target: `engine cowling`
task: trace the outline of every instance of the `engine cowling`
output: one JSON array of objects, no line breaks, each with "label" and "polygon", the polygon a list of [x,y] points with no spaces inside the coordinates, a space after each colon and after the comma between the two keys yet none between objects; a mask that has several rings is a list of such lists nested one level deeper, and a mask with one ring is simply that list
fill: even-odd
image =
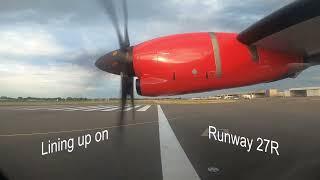
[{"label": "engine cowling", "polygon": [[137,91],[140,95],[147,96],[174,95],[199,92],[235,87],[271,81],[283,78],[290,69],[288,65],[294,63],[302,63],[302,58],[283,53],[274,52],[258,48],[252,49],[241,43],[236,38],[238,34],[232,33],[212,33],[203,32],[199,33],[193,33],[172,35],[151,40],[134,46],[133,51],[133,64],[136,77],[137,75],[136,87]]},{"label": "engine cowling", "polygon": [[198,86],[201,81],[205,80],[208,72],[214,73],[215,69],[215,65],[213,59],[213,50],[209,34],[207,33],[192,33],[188,34],[182,34],[169,36],[155,39],[138,45],[134,47],[133,53],[135,74],[139,78],[137,81],[137,91],[146,96],[171,95],[201,91],[201,86]]}]

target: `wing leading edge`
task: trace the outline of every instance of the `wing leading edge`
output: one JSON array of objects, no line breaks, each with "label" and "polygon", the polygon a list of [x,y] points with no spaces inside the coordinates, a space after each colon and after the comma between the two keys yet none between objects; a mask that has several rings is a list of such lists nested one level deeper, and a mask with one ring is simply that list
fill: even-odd
[{"label": "wing leading edge", "polygon": [[259,21],[240,33],[237,38],[241,42],[247,45],[253,45],[278,51],[301,55],[307,58],[318,56],[320,53],[320,0],[298,0],[282,8]]}]

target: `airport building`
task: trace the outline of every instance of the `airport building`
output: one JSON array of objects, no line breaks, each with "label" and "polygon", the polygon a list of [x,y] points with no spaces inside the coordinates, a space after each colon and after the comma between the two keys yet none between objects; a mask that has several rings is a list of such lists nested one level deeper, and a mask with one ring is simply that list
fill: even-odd
[{"label": "airport building", "polygon": [[[304,87],[300,88],[292,88],[287,90],[281,91],[277,89],[273,89],[261,90],[254,91],[242,93],[226,94],[215,96],[206,97],[206,98],[211,99],[252,99],[257,98],[276,97],[313,97],[320,96],[320,87]],[[194,99],[202,99],[200,98],[191,98]]]},{"label": "airport building", "polygon": [[276,97],[280,95],[280,94],[277,89],[268,89],[267,91],[266,89],[266,94],[264,94],[268,97]]},{"label": "airport building", "polygon": [[260,91],[252,92],[252,95],[253,93],[255,97],[311,97],[320,96],[320,87],[303,87],[301,88],[293,88],[283,91],[283,92],[276,89],[268,89],[264,91]]},{"label": "airport building", "polygon": [[288,90],[284,93],[286,97],[305,97],[320,96],[320,87],[306,87],[302,88],[293,88]]}]

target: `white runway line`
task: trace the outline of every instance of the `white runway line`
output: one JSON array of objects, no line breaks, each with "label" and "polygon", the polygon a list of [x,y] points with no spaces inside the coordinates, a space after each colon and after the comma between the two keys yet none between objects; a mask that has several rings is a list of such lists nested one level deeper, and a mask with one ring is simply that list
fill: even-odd
[{"label": "white runway line", "polygon": [[[81,111],[87,112],[96,111],[100,111],[107,112],[121,109],[121,107],[112,105],[104,106],[106,105],[100,105],[96,106],[80,106],[58,107],[48,107],[26,108],[22,108],[18,110],[38,110],[57,111],[68,111],[66,112]],[[136,111],[146,111],[152,106],[150,105],[145,105],[144,107],[140,107],[143,105],[136,105],[134,108],[128,105],[126,105],[124,111],[128,111],[139,108],[141,108]]]},{"label": "white runway line", "polygon": [[163,178],[165,180],[179,179],[184,180],[200,180],[200,179],[180,144],[175,135],[169,123],[162,110],[160,105],[157,105],[159,122],[159,135],[160,141],[161,159]]},{"label": "white runway line", "polygon": [[[134,107],[129,107],[125,109],[124,110],[124,111],[128,111],[134,109],[132,108]],[[138,108],[142,105],[136,105],[134,108]]]},{"label": "white runway line", "polygon": [[148,110],[151,106],[152,105],[147,105],[137,110],[138,111],[144,111]]},{"label": "white runway line", "polygon": [[92,109],[101,108],[98,106],[78,106],[80,107],[76,107],[74,108],[80,111],[83,111]]},{"label": "white runway line", "polygon": [[47,110],[51,108],[58,108],[60,107],[54,106],[50,107],[46,106],[40,106],[42,107],[36,106],[38,107],[24,107],[14,108],[14,110]]},{"label": "white runway line", "polygon": [[82,107],[73,107],[71,108],[66,108],[62,110],[65,111],[81,111],[85,109],[89,109],[88,108]]},{"label": "white runway line", "polygon": [[118,106],[109,105],[111,106],[104,106],[100,105],[98,106],[81,106],[75,107],[77,106],[65,107],[50,107],[34,108],[24,108],[19,110],[40,110],[57,111],[94,111],[107,109],[116,107]]},{"label": "white runway line", "polygon": [[70,110],[74,109],[83,110],[92,108],[96,108],[96,106],[85,106],[81,107],[83,106],[76,107],[73,106],[69,107],[59,107],[51,108],[47,108],[47,110],[58,111]]},{"label": "white runway line", "polygon": [[85,110],[82,110],[88,112],[93,111],[97,111],[107,109],[114,108],[112,107],[98,107],[89,109]]},{"label": "white runway line", "polygon": [[120,109],[120,107],[114,107],[116,108],[104,109],[99,111],[101,111],[106,112]]},{"label": "white runway line", "polygon": [[45,110],[53,111],[57,111],[65,109],[63,108],[49,108]]},{"label": "white runway line", "polygon": [[95,107],[99,107],[103,108],[101,107],[108,108],[112,108],[117,107],[119,106],[109,105],[105,106],[107,105],[99,105]]},{"label": "white runway line", "polygon": [[16,110],[31,110],[29,111],[36,110],[46,110],[49,108],[45,108],[44,107],[40,108],[21,108]]},{"label": "white runway line", "polygon": [[77,107],[67,108],[62,109],[62,111],[95,111],[105,109],[116,107],[117,106],[104,106],[100,105],[98,106],[81,106]]},{"label": "white runway line", "polygon": [[[85,108],[83,107],[66,107],[60,110],[65,111],[73,111],[82,110]],[[85,109],[87,109],[86,107]]]}]

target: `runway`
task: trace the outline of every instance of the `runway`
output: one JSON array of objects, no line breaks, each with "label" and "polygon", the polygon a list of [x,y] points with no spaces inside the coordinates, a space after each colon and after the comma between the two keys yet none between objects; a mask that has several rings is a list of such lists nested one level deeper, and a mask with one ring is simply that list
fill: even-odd
[{"label": "runway", "polygon": [[[319,115],[320,99],[297,98],[283,99],[278,99],[262,99],[250,101],[240,100],[232,103],[179,105],[175,104],[165,105],[138,105],[134,108],[127,107],[124,125],[118,126],[119,109],[118,105],[66,106],[38,106],[0,107],[0,167],[10,179],[135,179],[252,179],[320,179],[320,150]],[[209,139],[209,126],[215,126],[218,131],[253,139],[253,143],[250,153],[244,147]],[[86,147],[75,144],[72,151],[64,150],[43,155],[43,152],[49,152],[47,147],[50,143],[73,138],[76,142],[77,138],[90,134],[91,141]],[[258,151],[259,137],[279,143],[279,156],[275,153],[271,154],[270,148],[266,148],[266,152]],[[98,132],[102,132],[108,130],[108,138],[97,142],[95,138]],[[132,120],[133,111],[136,116]]]}]

